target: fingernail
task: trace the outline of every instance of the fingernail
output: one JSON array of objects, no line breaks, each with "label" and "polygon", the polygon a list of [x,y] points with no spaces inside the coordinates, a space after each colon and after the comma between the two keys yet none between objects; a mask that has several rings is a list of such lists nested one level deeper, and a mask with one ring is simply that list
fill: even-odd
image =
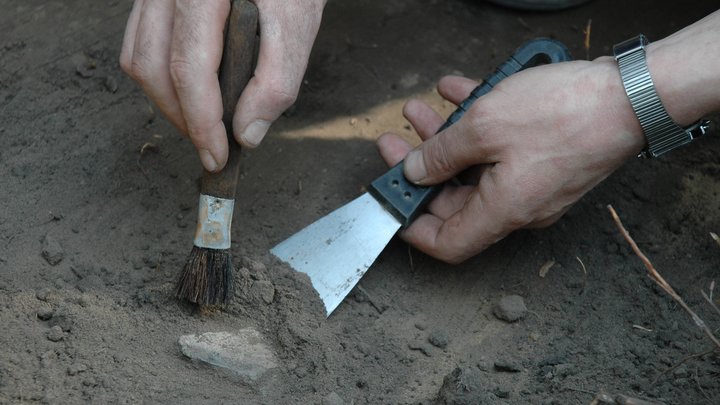
[{"label": "fingernail", "polygon": [[406,157],[404,161],[404,172],[407,179],[414,183],[421,183],[427,176],[427,170],[425,165],[423,156],[421,151],[415,150],[409,153]]},{"label": "fingernail", "polygon": [[200,149],[199,152],[200,159],[204,168],[208,171],[212,172],[216,171],[218,166],[217,162],[208,149]]},{"label": "fingernail", "polygon": [[262,140],[267,132],[270,126],[270,122],[263,120],[255,120],[247,126],[244,132],[240,136],[243,142],[250,146],[255,146],[259,145]]}]

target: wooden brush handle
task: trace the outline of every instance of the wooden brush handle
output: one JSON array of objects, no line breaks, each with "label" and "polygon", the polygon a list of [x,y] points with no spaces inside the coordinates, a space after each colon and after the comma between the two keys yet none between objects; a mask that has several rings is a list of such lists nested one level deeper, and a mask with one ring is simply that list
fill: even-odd
[{"label": "wooden brush handle", "polygon": [[238,181],[241,146],[233,138],[233,117],[234,109],[241,94],[252,75],[255,56],[256,39],[258,19],[258,11],[256,6],[248,0],[232,0],[231,12],[227,22],[223,54],[219,74],[223,108],[223,123],[228,134],[229,154],[227,163],[223,170],[213,173],[204,170],[201,190],[202,194],[228,199],[234,199]]}]

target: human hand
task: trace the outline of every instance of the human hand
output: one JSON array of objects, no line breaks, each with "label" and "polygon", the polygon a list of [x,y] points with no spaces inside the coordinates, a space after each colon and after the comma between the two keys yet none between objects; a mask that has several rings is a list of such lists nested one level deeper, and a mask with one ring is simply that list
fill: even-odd
[{"label": "human hand", "polygon": [[[171,123],[190,138],[197,149],[203,166],[210,171],[219,171],[224,167],[228,156],[227,130],[222,123],[222,103],[217,73],[222,57],[224,27],[230,10],[230,0],[136,0],[127,23],[120,59],[121,69],[137,81]],[[258,146],[271,124],[296,100],[314,40],[320,24],[322,11],[326,0],[253,0],[259,10],[260,44],[258,59],[254,75],[243,92],[235,109],[233,131],[235,139],[245,147]]]},{"label": "human hand", "polygon": [[[437,184],[459,175],[464,184],[459,186],[446,184],[441,192],[428,206],[428,212],[417,218],[401,235],[408,242],[428,254],[450,263],[458,263],[478,253],[516,229],[548,226],[559,219],[575,202],[644,146],[642,131],[622,87],[617,67],[611,58],[602,58],[592,62],[580,61],[541,66],[517,73],[501,82],[491,92],[477,100],[457,123],[435,136],[435,132],[445,121],[426,104],[416,100],[409,101],[404,108],[404,114],[424,142],[414,149],[397,135],[385,134],[377,142],[384,161],[393,166],[405,157],[405,175],[412,182],[423,185]],[[439,82],[438,92],[448,100],[458,105],[479,83],[461,77],[446,77]]]}]

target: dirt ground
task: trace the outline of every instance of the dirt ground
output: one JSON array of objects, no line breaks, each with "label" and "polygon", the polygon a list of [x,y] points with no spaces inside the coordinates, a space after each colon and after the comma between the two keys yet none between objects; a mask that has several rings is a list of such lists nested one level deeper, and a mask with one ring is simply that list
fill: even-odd
[{"label": "dirt ground", "polygon": [[[563,219],[549,229],[518,232],[458,267],[441,263],[393,240],[353,292],[328,320],[306,280],[272,259],[267,250],[307,224],[357,196],[385,167],[375,151],[374,138],[389,129],[414,137],[400,113],[403,102],[412,96],[426,99],[447,114],[454,109],[434,92],[434,84],[446,73],[482,78],[525,40],[545,35],[565,42],[577,58],[586,58],[583,29],[592,18],[590,58],[610,53],[612,44],[641,32],[656,40],[715,10],[716,0],[674,2],[597,0],[583,7],[556,13],[522,13],[471,0],[330,0],[298,103],[276,124],[261,148],[244,153],[233,232],[233,248],[239,284],[234,302],[224,311],[202,313],[171,298],[171,289],[192,245],[200,168],[194,149],[150,105],[138,87],[120,72],[117,60],[130,0],[0,0],[0,353],[0,403],[236,403],[240,404],[323,403],[436,403],[589,404],[599,391],[673,404],[718,403],[720,396],[720,358],[715,354],[693,358],[671,370],[686,357],[713,348],[687,315],[649,280],[642,265],[617,232],[605,207],[612,203],[656,266],[709,325],[720,328],[720,318],[700,296],[720,275],[720,249],[708,233],[720,231],[720,141],[712,136],[658,161],[633,160],[579,202]],[[182,356],[177,339],[184,334],[235,330],[249,326],[262,332],[281,365],[254,383]],[[523,319],[509,324],[493,316],[493,307],[504,295],[522,295],[529,311]],[[538,272],[550,260],[556,262],[544,278]]]}]

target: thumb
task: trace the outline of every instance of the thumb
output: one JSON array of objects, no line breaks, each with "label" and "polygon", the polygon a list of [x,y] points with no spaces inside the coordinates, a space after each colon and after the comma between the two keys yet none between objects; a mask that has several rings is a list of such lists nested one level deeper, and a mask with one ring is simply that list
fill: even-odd
[{"label": "thumb", "polygon": [[486,163],[482,147],[482,142],[478,140],[479,136],[474,133],[462,120],[451,127],[425,141],[407,155],[404,161],[404,174],[409,181],[419,185],[427,185],[440,183],[451,178],[471,166],[482,163]]}]

